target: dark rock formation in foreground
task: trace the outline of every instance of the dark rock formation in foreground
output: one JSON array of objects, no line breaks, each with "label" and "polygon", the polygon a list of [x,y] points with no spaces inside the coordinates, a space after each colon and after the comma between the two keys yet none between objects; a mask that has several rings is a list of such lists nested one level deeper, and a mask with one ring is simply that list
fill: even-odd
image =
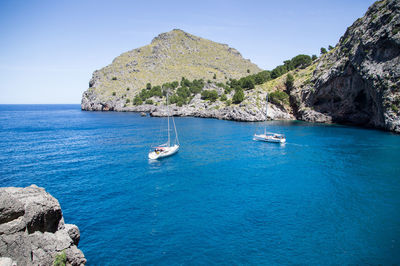
[{"label": "dark rock formation in foreground", "polygon": [[352,124],[385,129],[391,131],[400,132],[400,1],[395,0],[378,1],[371,6],[363,17],[357,20],[347,30],[334,49],[322,57],[319,61],[310,83],[299,91],[292,91],[292,97],[296,98],[295,102],[300,103],[298,107],[298,119],[314,122],[332,122]]},{"label": "dark rock formation in foreground", "polygon": [[80,237],[80,233],[77,225],[65,224],[59,202],[42,188],[32,185],[25,188],[18,188],[14,187],[0,188],[0,265],[13,265],[14,262],[18,265],[53,265],[56,256],[64,251],[67,259],[67,265],[84,265],[86,262],[84,255],[77,247]]}]

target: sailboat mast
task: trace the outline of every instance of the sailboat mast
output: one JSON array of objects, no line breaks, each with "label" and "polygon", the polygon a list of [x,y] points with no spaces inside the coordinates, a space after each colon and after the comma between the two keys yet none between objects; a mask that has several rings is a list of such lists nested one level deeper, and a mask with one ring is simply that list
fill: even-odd
[{"label": "sailboat mast", "polygon": [[266,95],[266,119],[267,121],[268,111],[268,92]]},{"label": "sailboat mast", "polygon": [[179,141],[178,136],[174,120],[174,119],[173,115],[172,118],[175,134],[175,144],[181,145],[179,143]]},{"label": "sailboat mast", "polygon": [[[266,115],[265,119],[267,122],[268,118],[268,92],[266,95]],[[264,134],[266,134],[266,125],[264,128]]]},{"label": "sailboat mast", "polygon": [[170,128],[169,117],[169,113],[168,98],[168,90],[167,92],[167,96],[166,94],[167,102],[167,108],[168,124],[168,139],[167,146],[170,147]]}]

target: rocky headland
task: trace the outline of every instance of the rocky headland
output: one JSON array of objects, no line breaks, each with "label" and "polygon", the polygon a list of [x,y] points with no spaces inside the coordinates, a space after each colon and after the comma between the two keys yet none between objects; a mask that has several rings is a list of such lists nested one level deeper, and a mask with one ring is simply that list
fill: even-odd
[{"label": "rocky headland", "polygon": [[64,258],[66,265],[84,265],[86,262],[84,255],[77,247],[80,239],[80,233],[77,225],[65,224],[61,209],[59,202],[42,188],[32,185],[25,188],[10,187],[0,188],[0,265],[52,265],[58,255]]},{"label": "rocky headland", "polygon": [[[147,112],[154,116],[166,116],[165,99],[166,90],[172,96],[170,101],[171,115],[203,117],[240,121],[287,120],[300,120],[324,123],[342,123],[383,129],[400,133],[400,2],[395,0],[376,1],[368,10],[364,16],[356,21],[349,27],[336,45],[320,55],[307,58],[303,55],[288,60],[271,71],[264,71],[242,57],[238,51],[225,44],[220,44],[177,30],[161,34],[148,45],[125,53],[118,57],[109,65],[94,72],[89,84],[89,89],[83,93],[81,109],[91,111],[122,111]],[[267,94],[271,96],[268,108],[268,117],[265,116],[265,98]]]},{"label": "rocky headland", "polygon": [[[202,86],[200,91],[189,96],[183,105],[172,104],[171,114],[177,116],[192,116],[244,121],[265,121],[265,104],[260,98],[265,98],[266,92],[244,91],[246,100],[238,104],[228,104],[227,101],[231,101],[235,91],[226,92],[223,85],[233,79],[239,79],[250,74],[260,73],[261,69],[248,60],[243,58],[237,50],[226,45],[195,36],[178,29],[169,32],[160,34],[148,45],[125,53],[114,59],[111,64],[94,72],[89,84],[89,89],[84,92],[81,105],[82,110],[95,111],[121,111],[148,112],[154,116],[161,116],[166,115],[165,100],[165,95],[156,95],[148,98],[144,98],[142,103],[137,104],[134,99],[149,84],[167,89],[172,93],[178,88],[165,87],[174,82],[181,82],[183,76],[187,81],[202,80]],[[269,119],[294,119],[294,116],[279,106],[270,106]],[[205,90],[217,91],[219,97],[214,101],[203,99],[200,92]],[[226,95],[226,100],[220,100],[222,95]]]},{"label": "rocky headland", "polygon": [[384,129],[400,133],[400,14],[400,2],[396,0],[375,1],[363,17],[355,21],[346,31],[334,49],[320,57],[315,70],[309,83],[291,90],[291,94],[298,119],[314,122],[331,122],[351,124]]}]

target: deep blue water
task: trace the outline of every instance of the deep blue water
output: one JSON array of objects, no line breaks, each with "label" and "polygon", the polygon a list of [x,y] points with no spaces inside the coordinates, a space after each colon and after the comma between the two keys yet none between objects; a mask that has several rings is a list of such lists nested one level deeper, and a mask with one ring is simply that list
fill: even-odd
[{"label": "deep blue water", "polygon": [[181,149],[177,155],[158,162],[149,162],[147,158],[148,148],[159,140],[160,129],[166,126],[164,118],[140,117],[137,113],[81,112],[79,105],[0,105],[0,186],[27,186],[34,183],[44,188],[59,200],[67,223],[77,224],[81,231],[80,247],[88,260],[88,265],[119,265],[142,264],[183,265],[224,264],[400,264],[400,136],[386,132],[341,126],[330,126],[296,122],[266,122],[268,130],[286,134],[288,142],[285,146],[251,141],[251,136],[262,123],[243,123],[210,119],[175,118],[180,137]]}]

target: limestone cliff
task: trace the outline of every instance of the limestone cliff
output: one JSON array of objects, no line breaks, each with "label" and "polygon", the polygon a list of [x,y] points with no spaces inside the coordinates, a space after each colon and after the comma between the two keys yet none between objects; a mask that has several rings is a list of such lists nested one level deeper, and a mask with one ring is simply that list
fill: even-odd
[{"label": "limestone cliff", "polygon": [[400,20],[400,2],[396,0],[377,1],[371,6],[363,17],[357,20],[347,30],[334,49],[321,57],[310,80],[291,92],[292,99],[299,119],[314,122],[332,122],[353,124],[384,129],[400,133]]},{"label": "limestone cliff", "polygon": [[65,224],[60,206],[57,200],[49,194],[42,188],[33,185],[25,188],[8,187],[0,189],[0,265],[14,265],[15,263],[19,265],[52,265],[57,255],[65,251],[67,265],[84,265],[86,260],[82,252],[77,248],[80,238],[80,233],[77,226],[70,224]]}]

